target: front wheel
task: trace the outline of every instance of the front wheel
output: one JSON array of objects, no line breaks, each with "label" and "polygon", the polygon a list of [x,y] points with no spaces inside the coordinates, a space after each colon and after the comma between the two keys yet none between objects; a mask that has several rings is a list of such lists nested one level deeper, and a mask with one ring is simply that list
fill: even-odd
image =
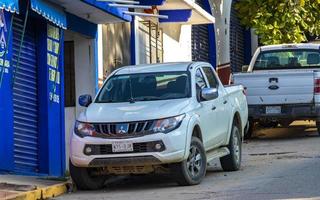
[{"label": "front wheel", "polygon": [[229,151],[230,149],[230,154],[221,158],[220,159],[221,165],[224,171],[235,171],[239,170],[241,165],[242,149],[240,133],[240,130],[235,122],[234,122],[228,146]]},{"label": "front wheel", "polygon": [[79,190],[95,190],[103,188],[107,178],[104,176],[99,175],[99,169],[97,168],[87,168],[77,167],[73,165],[71,161],[69,161],[69,168],[71,177],[73,181]]},{"label": "front wheel", "polygon": [[206,173],[207,161],[205,151],[202,143],[200,139],[195,137],[192,137],[190,148],[189,156],[188,156],[187,160],[184,161],[180,163],[174,164],[172,165],[172,169],[175,177],[178,184],[184,186],[196,185],[200,183],[204,177]]}]

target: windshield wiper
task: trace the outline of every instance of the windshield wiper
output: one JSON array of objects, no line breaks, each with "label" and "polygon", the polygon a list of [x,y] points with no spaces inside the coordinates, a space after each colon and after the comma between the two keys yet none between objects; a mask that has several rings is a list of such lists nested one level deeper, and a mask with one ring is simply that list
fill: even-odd
[{"label": "windshield wiper", "polygon": [[163,99],[159,97],[149,96],[147,97],[140,97],[134,98],[131,100],[136,101],[148,101],[157,100],[161,100]]}]

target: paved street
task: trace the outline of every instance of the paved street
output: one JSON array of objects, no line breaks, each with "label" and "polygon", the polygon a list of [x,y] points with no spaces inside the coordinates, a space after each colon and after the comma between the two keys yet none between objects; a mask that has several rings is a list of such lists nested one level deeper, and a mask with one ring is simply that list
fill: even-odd
[{"label": "paved street", "polygon": [[258,131],[255,138],[246,142],[243,147],[244,151],[242,168],[239,172],[226,173],[222,171],[218,163],[213,163],[201,185],[189,187],[180,187],[168,179],[163,177],[137,177],[128,179],[124,179],[111,184],[103,190],[90,192],[78,192],[65,195],[56,199],[107,199],[120,200],[138,199],[142,200],[157,199],[172,200],[179,199],[183,200],[194,199],[320,199],[320,137],[317,136],[314,126],[309,124],[296,123],[293,129],[276,129],[262,130]]}]

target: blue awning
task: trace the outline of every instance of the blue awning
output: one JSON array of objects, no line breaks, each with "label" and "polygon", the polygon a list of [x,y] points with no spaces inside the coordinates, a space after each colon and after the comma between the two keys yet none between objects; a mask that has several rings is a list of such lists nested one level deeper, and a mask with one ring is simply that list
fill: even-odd
[{"label": "blue awning", "polygon": [[49,21],[61,28],[66,29],[67,29],[67,24],[66,13],[58,6],[52,3],[42,0],[31,0],[31,6],[32,10],[36,12],[40,15],[41,15]]},{"label": "blue awning", "polygon": [[7,11],[15,13],[19,13],[19,0],[0,0],[0,9],[5,9]]}]

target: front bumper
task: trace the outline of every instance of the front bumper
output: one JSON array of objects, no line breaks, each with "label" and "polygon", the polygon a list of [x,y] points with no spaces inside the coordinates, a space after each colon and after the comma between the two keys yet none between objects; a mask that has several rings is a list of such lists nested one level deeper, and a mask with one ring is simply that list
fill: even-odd
[{"label": "front bumper", "polygon": [[[249,110],[249,117],[252,119],[290,119],[294,120],[315,119],[319,119],[320,115],[320,104],[293,104],[289,105],[250,105],[248,106]],[[277,114],[266,114],[266,107],[268,106],[281,106],[281,113]]]},{"label": "front bumper", "polygon": [[[127,165],[131,166],[142,165],[155,165],[173,163],[179,162],[183,160],[185,156],[187,128],[187,122],[183,122],[179,128],[167,134],[160,133],[156,134],[146,135],[141,137],[122,139],[111,139],[88,137],[81,138],[73,133],[71,138],[70,145],[70,157],[71,161],[75,166],[80,167],[90,167],[117,166],[122,166]],[[99,155],[86,155],[84,152],[84,148],[88,145],[112,145],[113,142],[117,142],[122,141],[129,142],[134,144],[143,143],[150,143],[158,141],[162,141],[165,147],[164,151],[158,152],[127,153],[118,154],[114,153]]]}]

